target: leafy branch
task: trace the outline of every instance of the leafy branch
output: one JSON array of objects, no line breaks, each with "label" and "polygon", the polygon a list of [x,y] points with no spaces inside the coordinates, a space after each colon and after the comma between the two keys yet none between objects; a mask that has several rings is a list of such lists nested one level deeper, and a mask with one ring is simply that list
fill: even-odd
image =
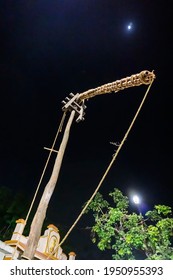
[{"label": "leafy branch", "polygon": [[112,250],[112,259],[135,259],[138,253],[140,253],[142,259],[173,259],[173,249],[172,245],[173,229],[172,209],[168,206],[162,205],[156,205],[152,211],[148,211],[144,217],[142,214],[130,213],[128,209],[129,205],[129,201],[128,197],[123,195],[119,189],[115,188],[109,195],[112,199],[112,205],[107,201],[103,197],[99,192],[90,204],[86,212],[92,211],[95,222],[91,229],[92,233],[92,241],[97,244],[98,248],[103,251],[106,250]]}]

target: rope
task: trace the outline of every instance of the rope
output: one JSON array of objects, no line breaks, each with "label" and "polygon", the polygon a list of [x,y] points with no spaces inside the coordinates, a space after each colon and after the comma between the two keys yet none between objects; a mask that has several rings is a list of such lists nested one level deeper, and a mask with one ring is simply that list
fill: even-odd
[{"label": "rope", "polygon": [[65,111],[63,115],[59,126],[55,137],[51,148],[49,154],[45,165],[43,171],[39,182],[35,193],[31,204],[27,215],[25,220],[25,224],[26,223],[28,219],[34,203],[38,192],[43,178],[49,162],[51,156],[56,142],[57,141],[57,137],[58,137],[60,131],[61,133],[63,125],[65,119],[66,113]]},{"label": "rope", "polygon": [[[23,230],[23,232],[26,225],[30,214],[34,203],[39,190],[41,184],[45,173],[51,156],[54,149],[55,144],[57,140],[57,138],[59,134],[62,130],[63,124],[66,116],[66,112],[64,112],[56,134],[51,148],[46,162],[42,173],[38,184],[33,198],[29,209],[25,220],[25,224]],[[12,255],[12,260],[15,254],[20,241],[20,238],[19,238],[16,244],[14,251]],[[22,231],[21,235],[23,233]]]},{"label": "rope", "polygon": [[63,244],[69,235],[80,219],[91,202],[97,193],[101,186],[108,173],[116,159],[121,149],[129,134],[136,120],[143,105],[145,101],[150,89],[153,82],[153,80],[148,87],[144,96],[133,119],[121,142],[110,163],[100,181],[94,192],[82,210],[75,221],[70,228],[58,246],[52,253],[48,255],[47,259],[53,255],[57,252],[59,247]]}]

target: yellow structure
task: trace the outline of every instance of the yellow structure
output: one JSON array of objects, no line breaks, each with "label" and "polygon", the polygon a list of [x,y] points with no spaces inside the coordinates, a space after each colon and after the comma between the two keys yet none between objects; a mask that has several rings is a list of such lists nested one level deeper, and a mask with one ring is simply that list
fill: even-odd
[{"label": "yellow structure", "polygon": [[[50,224],[47,228],[44,233],[40,238],[38,244],[34,257],[34,259],[39,260],[45,260],[49,258],[51,260],[75,260],[76,255],[74,252],[70,252],[68,258],[67,256],[59,245],[60,240],[60,236],[58,228],[52,224]],[[22,234],[24,229],[25,224],[25,220],[21,219],[20,219],[16,221],[16,226],[11,238],[11,240],[5,241],[5,243],[1,242],[0,247],[2,253],[3,251],[3,255],[1,252],[2,259],[6,260],[19,259],[23,252],[27,243],[28,237],[26,237]]]}]

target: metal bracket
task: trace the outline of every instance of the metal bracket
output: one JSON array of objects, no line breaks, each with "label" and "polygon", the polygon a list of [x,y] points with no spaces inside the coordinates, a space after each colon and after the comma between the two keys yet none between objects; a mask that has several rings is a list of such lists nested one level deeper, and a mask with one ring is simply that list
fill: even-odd
[{"label": "metal bracket", "polygon": [[84,120],[85,111],[84,113],[84,111],[86,108],[85,104],[84,106],[84,101],[80,102],[80,105],[78,99],[79,95],[78,93],[74,95],[75,94],[71,93],[70,92],[69,97],[65,97],[65,100],[62,101],[62,103],[64,106],[62,108],[63,112],[64,111],[70,110],[69,111],[75,110],[77,117],[76,122],[79,122]]}]

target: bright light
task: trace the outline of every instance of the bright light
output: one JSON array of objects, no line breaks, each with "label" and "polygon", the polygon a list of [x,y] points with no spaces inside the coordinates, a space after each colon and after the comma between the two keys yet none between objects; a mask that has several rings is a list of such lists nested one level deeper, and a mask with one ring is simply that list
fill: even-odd
[{"label": "bright light", "polygon": [[127,30],[130,31],[133,29],[133,23],[131,21],[127,26]]},{"label": "bright light", "polygon": [[133,202],[136,204],[140,204],[140,198],[136,195],[134,195],[133,198]]}]

